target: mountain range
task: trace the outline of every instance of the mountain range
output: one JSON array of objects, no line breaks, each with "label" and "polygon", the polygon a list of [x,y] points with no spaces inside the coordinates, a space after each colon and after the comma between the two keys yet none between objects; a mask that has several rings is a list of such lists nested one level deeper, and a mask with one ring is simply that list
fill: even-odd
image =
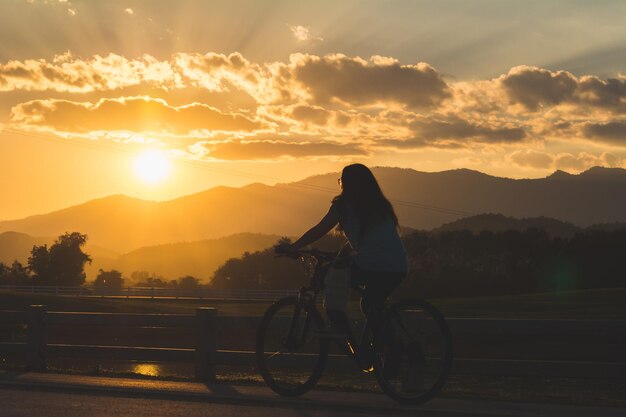
[{"label": "mountain range", "polygon": [[[197,266],[188,274],[205,276],[228,257],[269,246],[280,236],[297,236],[325,215],[333,196],[338,193],[337,180],[339,172],[310,177],[298,182],[270,186],[257,183],[238,188],[218,187],[172,200],[159,202],[141,200],[121,195],[113,195],[49,213],[0,223],[0,262],[26,258],[33,244],[51,243],[55,237],[67,231],[77,231],[88,235],[89,252],[97,261],[94,267],[116,265],[125,271],[133,268],[152,271],[140,265],[159,265],[160,275],[179,274],[182,269],[166,270],[174,259],[184,259]],[[558,236],[572,235],[579,228],[601,223],[610,228],[612,223],[626,221],[626,169],[594,167],[576,175],[558,171],[543,179],[513,179],[497,177],[466,169],[429,173],[408,169],[380,167],[372,169],[385,193],[393,202],[401,224],[412,229],[486,228],[492,230],[527,227],[523,220],[516,226],[509,220],[495,216],[473,219],[469,224],[467,218],[485,213],[492,213],[515,218],[552,218],[543,221],[543,228],[549,228]],[[233,235],[228,243],[218,238]],[[207,253],[220,254],[208,261]],[[542,221],[534,219],[532,224],[536,225]],[[29,236],[45,236],[49,238],[33,238]],[[2,232],[20,232],[13,235]]]},{"label": "mountain range", "polygon": [[[286,184],[268,185],[256,183],[239,188],[217,187],[198,193],[163,202],[147,201],[120,195],[106,197],[45,214],[0,223],[0,232],[11,231],[37,236],[57,236],[67,231],[78,231],[88,235],[89,243],[121,254],[145,246],[210,239],[245,232],[278,235],[298,235],[324,215],[333,196],[338,192],[337,181],[338,173],[329,173]],[[544,179],[512,179],[497,177],[466,169],[429,173],[407,169],[382,167],[372,169],[386,194],[394,203],[401,225],[412,228],[429,230],[461,218],[484,213],[496,213],[517,218],[534,217],[549,217],[585,227],[595,223],[609,223],[626,220],[626,169],[594,167],[576,176],[558,171]]]}]

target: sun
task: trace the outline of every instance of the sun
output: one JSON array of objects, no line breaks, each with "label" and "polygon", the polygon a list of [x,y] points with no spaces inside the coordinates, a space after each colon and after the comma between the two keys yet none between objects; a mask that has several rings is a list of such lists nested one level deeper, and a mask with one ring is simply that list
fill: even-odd
[{"label": "sun", "polygon": [[134,160],[134,171],[138,178],[142,181],[149,184],[157,184],[162,182],[170,175],[171,165],[169,160],[164,152],[156,150],[149,150],[137,155]]}]

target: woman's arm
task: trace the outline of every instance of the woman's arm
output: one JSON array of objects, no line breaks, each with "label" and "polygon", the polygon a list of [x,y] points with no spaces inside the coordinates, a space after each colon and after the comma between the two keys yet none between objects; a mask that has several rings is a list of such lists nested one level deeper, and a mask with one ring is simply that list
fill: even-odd
[{"label": "woman's arm", "polygon": [[294,250],[298,250],[316,241],[325,235],[336,226],[339,221],[339,217],[335,209],[331,208],[326,215],[322,218],[318,224],[314,226],[306,232],[297,240],[291,245],[289,249]]}]

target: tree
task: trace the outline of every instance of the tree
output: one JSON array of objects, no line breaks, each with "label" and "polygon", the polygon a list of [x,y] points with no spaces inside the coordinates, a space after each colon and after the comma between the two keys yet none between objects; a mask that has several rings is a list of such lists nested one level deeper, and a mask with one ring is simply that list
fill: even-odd
[{"label": "tree", "polygon": [[105,271],[99,268],[99,273],[96,278],[94,282],[94,286],[96,291],[100,292],[104,290],[107,291],[119,291],[123,287],[124,279],[120,271],[115,270]]},{"label": "tree", "polygon": [[131,273],[131,277],[132,285],[143,287],[164,287],[168,286],[168,284],[163,277],[146,271],[135,271]]},{"label": "tree", "polygon": [[33,274],[33,282],[36,284],[46,284],[51,282],[52,280],[50,276],[50,254],[47,245],[38,246],[34,245],[31,251],[31,255],[28,259],[28,268]]},{"label": "tree", "polygon": [[85,280],[85,276],[84,267],[87,262],[91,263],[91,258],[81,250],[86,242],[88,236],[75,232],[70,233],[66,233],[58,237],[48,250],[47,245],[39,246],[34,246],[28,261],[28,269],[34,273],[33,279],[35,283],[42,285],[62,285],[75,286],[83,284]]},{"label": "tree", "polygon": [[192,276],[187,275],[178,279],[176,282],[176,286],[179,288],[184,289],[194,289],[198,287],[200,283],[198,279]]},{"label": "tree", "polygon": [[0,285],[28,285],[30,282],[30,277],[27,269],[19,262],[16,260],[9,266],[3,263],[0,263]]}]

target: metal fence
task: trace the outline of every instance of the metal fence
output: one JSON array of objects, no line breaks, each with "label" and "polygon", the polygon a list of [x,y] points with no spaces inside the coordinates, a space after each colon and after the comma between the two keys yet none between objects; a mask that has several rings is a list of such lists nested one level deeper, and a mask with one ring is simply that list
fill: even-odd
[{"label": "metal fence", "polygon": [[8,291],[21,292],[36,294],[49,294],[65,296],[111,298],[157,298],[180,299],[207,299],[236,300],[259,300],[263,301],[272,300],[291,295],[296,295],[298,290],[246,289],[217,289],[201,286],[194,288],[148,287],[125,287],[117,289],[98,288],[91,286],[29,286],[1,285],[0,289]]},{"label": "metal fence", "polygon": [[[29,367],[34,370],[46,369],[48,359],[56,357],[86,358],[96,360],[136,360],[166,362],[186,362],[195,364],[195,377],[201,380],[215,379],[217,365],[255,365],[254,352],[218,349],[218,336],[223,335],[226,329],[237,329],[238,333],[254,335],[259,321],[258,317],[217,317],[217,309],[205,307],[196,309],[196,315],[48,312],[46,306],[32,306],[26,311],[0,311],[0,326],[11,325],[25,325],[27,332],[26,342],[0,342],[0,354],[26,354]],[[569,320],[459,319],[452,318],[448,320],[454,338],[468,337],[479,340],[503,339],[521,337],[526,339],[532,344],[548,337],[578,340],[580,344],[592,342],[614,347],[619,354],[609,360],[546,360],[463,358],[455,357],[453,367],[454,373],[501,375],[531,375],[581,377],[626,378],[626,320]],[[188,328],[194,332],[195,346],[187,348],[176,348],[55,344],[48,343],[48,326],[68,326],[162,327]],[[351,358],[340,355],[330,355],[329,364],[333,369],[355,369]]]},{"label": "metal fence", "polygon": [[[29,368],[33,370],[46,370],[48,357],[68,357],[77,358],[134,360],[178,362],[190,362],[195,364],[195,377],[201,380],[215,380],[216,328],[217,309],[206,307],[197,308],[196,315],[94,313],[48,312],[46,306],[33,305],[26,311],[0,311],[0,324],[5,325],[27,324],[27,342],[0,342],[0,353],[20,354],[26,352]],[[196,332],[196,347],[183,349],[143,347],[48,344],[48,327],[52,325],[79,326],[165,327],[190,328]]]}]

